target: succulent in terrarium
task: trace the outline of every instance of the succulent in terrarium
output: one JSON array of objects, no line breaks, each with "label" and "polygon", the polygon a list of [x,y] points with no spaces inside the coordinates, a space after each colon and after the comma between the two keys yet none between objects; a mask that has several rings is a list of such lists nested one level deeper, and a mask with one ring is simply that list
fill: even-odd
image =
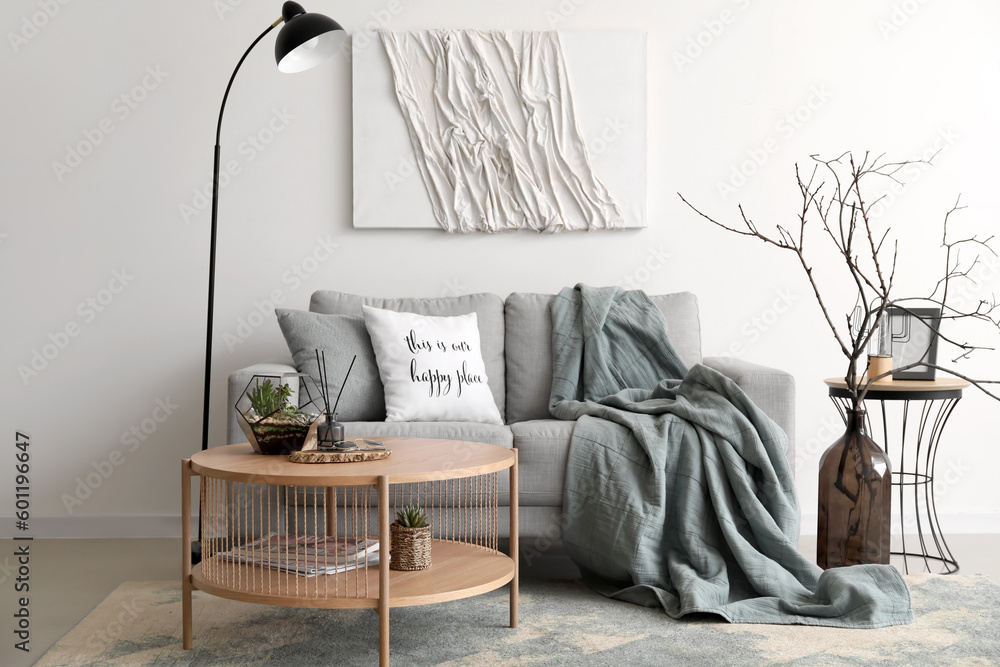
[{"label": "succulent in terrarium", "polygon": [[[236,405],[237,420],[256,452],[263,454],[285,454],[302,449],[312,426],[319,416],[319,407],[316,403],[318,393],[309,377],[298,373],[273,376],[255,375],[248,384]],[[283,382],[287,378],[297,377],[298,390],[297,395],[293,389],[294,384]]]},{"label": "succulent in terrarium", "polygon": [[427,514],[423,508],[415,507],[405,507],[397,512],[396,519],[399,525],[408,528],[421,528],[429,525]]},{"label": "succulent in terrarium", "polygon": [[288,400],[292,392],[291,387],[287,384],[281,384],[276,388],[269,379],[267,379],[246,393],[253,410],[260,417],[265,417],[280,412],[293,413],[298,410]]}]

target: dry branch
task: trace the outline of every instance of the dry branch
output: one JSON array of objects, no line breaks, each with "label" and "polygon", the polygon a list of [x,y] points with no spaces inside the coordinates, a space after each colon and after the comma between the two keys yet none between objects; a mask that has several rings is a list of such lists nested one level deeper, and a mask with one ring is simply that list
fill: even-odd
[{"label": "dry branch", "polygon": [[[930,164],[933,159],[883,162],[884,154],[873,158],[867,151],[858,162],[852,153],[846,152],[833,159],[822,159],[815,155],[810,156],[814,163],[808,179],[804,179],[797,163],[794,169],[802,204],[797,214],[798,230],[791,230],[775,224],[777,235],[764,234],[739,205],[738,210],[742,225],[733,226],[720,222],[697,208],[678,193],[682,201],[702,218],[732,233],[757,239],[775,247],[795,254],[808,280],[824,318],[848,363],[845,379],[854,409],[859,409],[872,383],[890,373],[864,379],[868,369],[867,359],[861,361],[888,308],[897,308],[921,320],[940,340],[957,348],[959,354],[952,362],[968,358],[974,352],[994,348],[960,341],[941,332],[939,322],[970,319],[985,323],[995,332],[1000,332],[1000,307],[995,300],[979,300],[974,309],[957,308],[949,298],[955,280],[973,280],[971,272],[980,262],[978,253],[970,264],[962,264],[961,249],[968,247],[997,256],[991,245],[994,236],[983,239],[974,236],[949,241],[949,224],[952,214],[964,208],[958,199],[943,218],[941,246],[944,250],[944,273],[928,297],[893,298],[899,247],[889,228],[879,234],[874,228],[871,211],[881,198],[866,203],[862,186],[877,176],[901,184],[896,174],[906,166],[919,163]],[[857,304],[853,312],[845,314],[846,330],[835,324],[804,250],[808,237],[807,226],[815,218],[824,237],[830,240],[840,259],[841,265],[857,292]],[[1000,400],[1000,396],[984,387],[997,381],[973,378],[946,367],[917,361],[895,370],[904,370],[918,366],[934,368],[966,380],[991,397]],[[908,309],[907,304],[914,301],[934,304],[942,310],[938,325]]]}]

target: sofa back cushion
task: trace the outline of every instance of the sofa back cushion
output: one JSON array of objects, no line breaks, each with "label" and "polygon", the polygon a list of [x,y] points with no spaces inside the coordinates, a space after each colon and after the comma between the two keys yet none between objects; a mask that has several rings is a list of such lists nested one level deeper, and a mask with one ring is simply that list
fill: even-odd
[{"label": "sofa back cushion", "polygon": [[[382,421],[387,417],[384,396],[372,343],[363,318],[339,314],[324,314],[276,307],[275,312],[296,368],[311,377],[318,387],[322,388],[320,366],[316,359],[315,350],[322,350],[325,354],[325,367],[328,384],[328,393],[331,403],[340,399],[336,405],[339,421]],[[347,377],[349,368],[352,373]]]},{"label": "sofa back cushion", "polygon": [[322,290],[313,293],[310,302],[310,311],[319,313],[361,316],[363,305],[401,312],[407,312],[435,316],[452,316],[476,312],[480,336],[481,350],[491,392],[502,419],[505,413],[506,391],[504,302],[498,295],[485,293],[473,294],[454,297],[425,298],[382,298],[366,297],[334,291]]},{"label": "sofa back cushion", "polygon": [[[552,378],[551,322],[550,307],[555,295],[520,293],[514,293],[507,297],[505,305],[506,333],[507,423],[551,418],[548,407]],[[649,297],[665,317],[670,340],[684,363],[689,367],[702,362],[700,325],[697,301],[693,293],[684,292]]]}]

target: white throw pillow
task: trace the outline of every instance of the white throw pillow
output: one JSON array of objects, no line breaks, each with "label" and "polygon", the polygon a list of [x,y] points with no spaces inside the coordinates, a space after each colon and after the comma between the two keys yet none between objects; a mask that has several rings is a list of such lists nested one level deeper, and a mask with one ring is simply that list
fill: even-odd
[{"label": "white throw pillow", "polygon": [[495,424],[503,424],[490,390],[481,351],[476,313],[451,317],[426,316],[363,306],[363,315],[373,347],[385,394],[386,421],[465,421]]}]

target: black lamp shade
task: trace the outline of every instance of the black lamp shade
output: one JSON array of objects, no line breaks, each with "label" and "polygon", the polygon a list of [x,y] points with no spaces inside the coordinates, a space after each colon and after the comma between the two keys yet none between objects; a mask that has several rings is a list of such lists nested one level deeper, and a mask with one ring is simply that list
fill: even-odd
[{"label": "black lamp shade", "polygon": [[275,43],[275,56],[278,68],[281,72],[288,73],[300,72],[311,68],[335,53],[346,37],[346,32],[337,22],[321,14],[305,12],[300,4],[293,2],[285,2],[282,9],[284,24],[277,36]]}]

